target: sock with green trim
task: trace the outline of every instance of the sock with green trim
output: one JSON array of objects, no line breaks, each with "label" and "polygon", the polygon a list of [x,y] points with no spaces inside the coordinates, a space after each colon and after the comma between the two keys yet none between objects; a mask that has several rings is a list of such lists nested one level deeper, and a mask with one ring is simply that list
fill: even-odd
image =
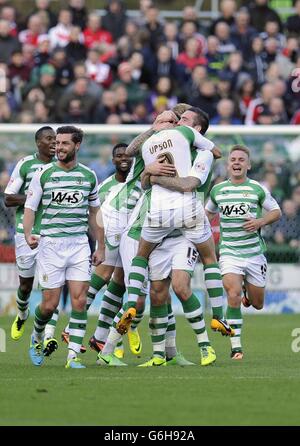
[{"label": "sock with green trim", "polygon": [[141,299],[140,301],[138,309],[137,307],[137,312],[135,317],[132,322],[130,327],[132,331],[135,331],[142,320],[144,316],[145,306],[145,297],[142,302],[143,302],[141,305]]},{"label": "sock with green trim", "polygon": [[91,279],[88,290],[87,296],[87,300],[86,309],[88,310],[93,302],[97,294],[103,286],[107,284],[107,282],[102,278],[95,273],[93,273]]},{"label": "sock with green trim", "polygon": [[234,329],[235,333],[234,337],[230,337],[231,347],[232,351],[240,351],[242,350],[241,341],[241,334],[243,322],[241,308],[235,308],[228,306],[227,309],[226,316],[228,324]]},{"label": "sock with green trim", "polygon": [[166,355],[167,359],[170,359],[176,356],[177,352],[176,341],[176,322],[174,314],[172,309],[172,305],[169,303],[167,304],[168,312],[168,324],[166,334],[166,343],[165,347],[166,351]]},{"label": "sock with green trim", "polygon": [[108,337],[104,347],[101,353],[101,354],[105,355],[109,354],[113,354],[115,349],[118,344],[122,339],[122,335],[119,334],[115,328],[115,327],[112,326],[109,331]]},{"label": "sock with green trim", "polygon": [[56,309],[53,314],[50,320],[47,324],[45,328],[45,339],[49,339],[54,338],[55,329],[56,329],[57,322],[59,315],[59,311],[60,310]]},{"label": "sock with green trim", "polygon": [[205,283],[209,297],[209,300],[212,308],[213,318],[222,319],[224,318],[223,311],[223,287],[222,278],[219,267],[217,263],[204,266],[204,277]]},{"label": "sock with green trim", "polygon": [[136,308],[136,303],[138,298],[142,293],[143,282],[144,283],[147,276],[148,260],[143,257],[137,256],[133,258],[129,276],[128,297],[128,301],[129,307],[133,307]]},{"label": "sock with green trim", "polygon": [[33,334],[35,341],[39,342],[39,343],[43,340],[44,336],[45,328],[47,324],[51,318],[51,315],[46,315],[48,316],[43,315],[43,314],[40,309],[40,306],[38,305],[35,310],[34,327]]},{"label": "sock with green trim", "polygon": [[199,348],[200,347],[210,345],[205,325],[202,308],[198,298],[193,294],[185,301],[181,301],[184,313],[186,318],[190,324],[196,335]]},{"label": "sock with green trim", "polygon": [[86,330],[87,318],[87,310],[81,311],[77,311],[72,309],[70,318],[69,327],[69,335],[70,335],[68,347],[69,352],[68,357],[68,361],[70,358],[74,358],[74,352],[76,357],[80,350]]},{"label": "sock with green trim", "polygon": [[166,333],[168,322],[168,312],[167,303],[159,306],[150,306],[150,312],[149,325],[152,343],[153,351],[153,357],[165,358],[165,351]]},{"label": "sock with green trim", "polygon": [[18,317],[19,315],[20,319],[25,320],[28,318],[29,312],[28,308],[29,306],[30,293],[28,294],[23,292],[19,286],[17,293],[16,302],[18,310]]},{"label": "sock with green trim", "polygon": [[126,290],[124,286],[118,284],[112,280],[111,280],[104,294],[101,304],[97,327],[94,334],[95,338],[99,341],[105,343],[111,326],[116,315],[119,311],[122,304],[123,296]]}]

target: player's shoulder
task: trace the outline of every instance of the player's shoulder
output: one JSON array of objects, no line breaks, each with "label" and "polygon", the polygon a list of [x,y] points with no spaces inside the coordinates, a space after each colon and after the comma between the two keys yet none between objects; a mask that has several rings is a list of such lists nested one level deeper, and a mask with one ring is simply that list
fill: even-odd
[{"label": "player's shoulder", "polygon": [[94,170],[83,164],[82,163],[78,163],[78,170],[82,172],[83,173],[94,176],[96,176],[96,174]]},{"label": "player's shoulder", "polygon": [[230,186],[230,182],[227,180],[225,180],[221,182],[216,184],[212,187],[212,191],[217,192],[229,186]]},{"label": "player's shoulder", "polygon": [[36,156],[35,154],[31,154],[23,157],[18,161],[17,165],[19,168],[23,167],[23,168],[27,166],[25,165],[30,165],[36,160]]},{"label": "player's shoulder", "polygon": [[260,191],[266,193],[268,192],[268,190],[264,185],[257,181],[252,179],[249,179],[249,186],[250,184],[252,188],[258,192]]}]

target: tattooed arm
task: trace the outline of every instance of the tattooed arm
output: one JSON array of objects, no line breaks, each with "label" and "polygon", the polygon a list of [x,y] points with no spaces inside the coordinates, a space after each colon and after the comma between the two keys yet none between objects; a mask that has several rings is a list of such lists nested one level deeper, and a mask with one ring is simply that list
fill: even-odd
[{"label": "tattooed arm", "polygon": [[177,116],[171,111],[165,111],[157,116],[151,128],[145,132],[139,135],[130,143],[126,149],[126,154],[129,156],[135,156],[139,153],[142,146],[146,140],[150,137],[156,132],[164,129],[173,128],[175,124],[178,120]]}]

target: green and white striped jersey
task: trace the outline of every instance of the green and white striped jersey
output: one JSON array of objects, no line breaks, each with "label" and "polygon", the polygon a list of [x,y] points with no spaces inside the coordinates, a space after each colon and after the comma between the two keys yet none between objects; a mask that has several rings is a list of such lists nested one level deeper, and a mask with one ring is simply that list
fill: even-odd
[{"label": "green and white striped jersey", "polygon": [[220,212],[220,256],[226,255],[244,258],[247,258],[261,254],[265,251],[265,244],[261,236],[259,231],[253,232],[245,231],[243,227],[249,217],[256,218],[260,218],[262,213],[262,209],[269,211],[279,209],[279,205],[266,188],[256,181],[248,179],[243,184],[234,184],[229,180],[219,183],[212,188],[206,208],[209,212],[215,213]]},{"label": "green and white striped jersey", "polygon": [[111,208],[123,214],[130,214],[135,207],[137,203],[143,192],[141,186],[140,178],[145,166],[142,158],[139,154],[134,160],[133,164],[128,175],[125,183],[119,183],[122,185],[120,187],[113,190],[109,195],[106,200],[106,204]]},{"label": "green and white striped jersey", "polygon": [[113,174],[102,182],[103,183],[99,184],[98,190],[98,194],[100,202],[101,206],[107,198],[117,190],[125,184],[123,183],[118,181],[116,178],[115,174]]},{"label": "green and white striped jersey", "polygon": [[[24,157],[18,162],[13,171],[8,184],[5,190],[5,194],[12,195],[18,194],[22,194],[27,195],[28,188],[32,178],[35,172],[40,168],[48,164],[48,163],[41,161],[38,157],[37,152],[36,154]],[[20,233],[24,233],[23,228],[23,224],[24,206],[18,206],[16,210],[16,232]],[[41,213],[41,209],[39,209],[36,214],[35,222],[34,227],[32,233],[38,235],[40,231]]]},{"label": "green and white striped jersey", "polygon": [[29,187],[25,207],[37,211],[41,201],[42,209],[42,216],[40,233],[42,236],[57,237],[81,236],[87,234],[88,224],[88,214],[89,206],[95,207],[99,207],[98,186],[97,179],[94,171],[79,163],[72,169],[67,171],[59,167],[56,162],[46,166],[35,173]]}]

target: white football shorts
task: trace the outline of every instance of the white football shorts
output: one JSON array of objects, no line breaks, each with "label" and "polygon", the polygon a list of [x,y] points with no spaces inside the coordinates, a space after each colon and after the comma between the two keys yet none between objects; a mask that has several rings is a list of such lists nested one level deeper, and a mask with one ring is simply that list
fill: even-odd
[{"label": "white football shorts", "polygon": [[[32,250],[27,243],[24,234],[18,233],[15,236],[15,246],[16,262],[19,276],[26,278],[30,278],[34,277],[35,273],[37,258],[38,253],[39,249],[38,247]],[[39,236],[34,235],[37,237]]]},{"label": "white football shorts", "polygon": [[219,264],[222,276],[229,273],[240,275],[244,276],[245,280],[255,286],[264,288],[266,284],[267,266],[267,261],[264,255],[260,253],[260,255],[247,258],[243,258],[231,256],[224,255],[220,257]]}]

